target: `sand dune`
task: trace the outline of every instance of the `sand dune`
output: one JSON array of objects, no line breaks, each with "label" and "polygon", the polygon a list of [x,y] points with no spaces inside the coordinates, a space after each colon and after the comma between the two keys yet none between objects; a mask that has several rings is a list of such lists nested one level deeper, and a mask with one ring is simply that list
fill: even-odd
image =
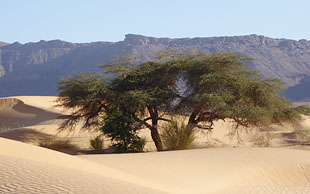
[{"label": "sand dune", "polygon": [[56,107],[57,103],[56,102],[57,97],[43,96],[14,96],[16,97],[0,98],[0,137],[20,141],[37,145],[41,142],[49,141],[61,138],[67,139],[82,149],[89,149],[89,139],[97,135],[95,133],[83,132],[78,129],[72,132],[64,131],[62,134],[58,129],[61,120],[57,119],[61,115],[71,112],[60,107]]},{"label": "sand dune", "polygon": [[16,98],[1,98],[0,101],[0,131],[8,130],[9,129],[28,126],[35,125],[41,122],[57,118],[61,115],[60,113],[47,110],[26,104],[22,101]]},{"label": "sand dune", "polygon": [[273,193],[277,194],[292,193],[310,193],[310,156],[308,151],[273,148],[220,148],[216,149],[204,149],[184,151],[180,151],[156,153],[118,155],[96,155],[78,156],[90,160],[105,166],[109,166],[151,181],[159,185],[169,193],[182,194],[192,194],[215,193],[221,194],[236,193],[251,193],[260,194]]},{"label": "sand dune", "polygon": [[[22,97],[0,98],[0,125],[8,131],[0,133],[0,193],[85,193],[122,194],[161,194],[165,193],[172,194],[282,194],[310,194],[310,158],[309,151],[297,149],[309,149],[305,146],[290,147],[296,149],[272,148],[244,148],[251,146],[250,141],[239,146],[238,142],[230,140],[226,135],[230,131],[229,122],[217,122],[213,134],[200,134],[197,143],[204,146],[215,141],[215,146],[224,148],[201,149],[184,151],[138,153],[140,154],[85,155],[73,156],[20,142],[9,140],[11,139],[29,143],[33,138],[43,143],[56,137],[69,139],[82,148],[88,148],[89,138],[95,134],[86,132],[80,133],[58,133],[57,128],[60,121],[55,118],[65,113],[63,109],[55,107],[55,97],[36,97],[20,96]],[[147,150],[154,150],[154,144],[150,141],[149,130],[142,130],[141,134],[148,138]],[[279,129],[279,133],[295,135],[289,125]],[[310,124],[310,117],[304,117],[302,125],[309,128]],[[277,140],[278,134],[273,137]],[[228,148],[235,146],[239,148]]]},{"label": "sand dune", "polygon": [[60,111],[64,109],[55,106],[58,104],[56,103],[57,97],[53,96],[14,96],[12,97],[7,97],[10,98],[14,98],[23,101],[25,104],[36,107],[43,109],[53,110]]},{"label": "sand dune", "polygon": [[0,138],[0,193],[88,193],[119,194],[128,193],[137,194],[142,193],[156,194],[165,193],[146,187],[149,183],[132,175],[127,174],[109,167],[105,167],[104,165],[100,165],[75,157],[54,151],[27,144]]},{"label": "sand dune", "polygon": [[183,194],[201,194],[205,193],[222,194],[231,193],[235,194],[244,193],[262,194],[271,193],[278,194],[295,193],[305,194],[310,193],[310,156],[308,151],[273,148],[237,148],[205,149],[156,153],[126,154],[102,155],[72,156],[46,149],[6,139],[0,138],[0,193],[98,193],[109,194],[113,193],[154,194],[158,193]]}]

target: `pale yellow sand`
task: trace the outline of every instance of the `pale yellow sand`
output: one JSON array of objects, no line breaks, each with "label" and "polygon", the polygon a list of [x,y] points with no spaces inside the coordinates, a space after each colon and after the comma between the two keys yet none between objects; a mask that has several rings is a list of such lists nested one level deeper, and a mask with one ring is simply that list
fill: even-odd
[{"label": "pale yellow sand", "polygon": [[1,98],[0,101],[0,131],[16,128],[28,126],[35,125],[41,122],[57,118],[61,115],[57,112],[36,107],[25,103],[19,99],[15,98]]},{"label": "pale yellow sand", "polygon": [[[231,130],[229,122],[217,122],[213,133],[200,133],[197,142],[200,146],[210,145],[224,148],[217,148],[155,153],[125,154],[73,156],[42,148],[2,138],[3,137],[31,143],[30,140],[47,141],[55,137],[69,139],[82,148],[89,148],[89,138],[96,135],[88,132],[63,133],[59,134],[57,128],[60,121],[55,118],[65,112],[60,108],[54,108],[56,97],[24,97],[0,98],[0,121],[3,127],[9,126],[10,131],[0,133],[0,193],[117,193],[138,193],[202,194],[267,194],[271,193],[278,194],[310,194],[310,152],[296,149],[270,148],[243,148],[251,146],[250,141],[239,143],[236,139],[232,140],[227,137],[227,133]],[[149,130],[142,130],[140,134],[148,139],[147,150],[156,150],[150,138]],[[305,116],[302,125],[306,128],[310,127],[310,118]],[[292,132],[291,126],[280,127],[279,132]],[[291,148],[306,149],[308,147],[296,146]],[[247,138],[252,135],[242,134]],[[228,148],[235,146],[239,148]]]},{"label": "pale yellow sand", "polygon": [[249,193],[258,194],[273,193],[278,194],[295,193],[306,194],[310,192],[310,156],[308,151],[273,148],[236,148],[206,149],[155,153],[100,155],[92,155],[75,157],[38,147],[0,138],[0,193],[126,193],[153,193],[190,194],[215,193],[219,194],[234,193]]},{"label": "pale yellow sand", "polygon": [[277,194],[292,193],[290,194],[298,193],[303,194],[310,193],[310,155],[308,151],[274,148],[217,148],[215,149],[202,149],[196,150],[138,154],[106,155],[96,155],[78,156],[102,165],[115,168],[151,181],[159,185],[169,193],[182,194],[192,194],[215,193],[221,194],[238,193],[247,193],[260,194],[273,193]]},{"label": "pale yellow sand", "polygon": [[60,111],[64,110],[60,107],[56,107],[57,103],[56,101],[57,97],[53,96],[14,96],[8,98],[14,98],[18,99],[22,101],[26,104],[32,106],[33,106],[44,109],[52,110],[56,111]]},{"label": "pale yellow sand", "polygon": [[146,180],[140,179],[134,176],[106,166],[97,164],[72,156],[47,149],[6,139],[0,137],[0,193],[99,193],[108,194],[139,193],[143,194],[146,193],[153,194],[158,193],[164,193],[147,187],[149,186],[154,188],[158,187]]},{"label": "pale yellow sand", "polygon": [[57,119],[59,116],[71,112],[60,107],[56,107],[57,103],[56,102],[57,97],[45,96],[14,96],[16,97],[0,98],[0,137],[36,144],[43,141],[50,140],[54,137],[65,138],[69,139],[73,144],[77,144],[81,149],[89,149],[89,139],[97,135],[97,133],[91,133],[78,130],[78,129],[72,132],[65,131],[61,133],[58,129],[61,120]]}]

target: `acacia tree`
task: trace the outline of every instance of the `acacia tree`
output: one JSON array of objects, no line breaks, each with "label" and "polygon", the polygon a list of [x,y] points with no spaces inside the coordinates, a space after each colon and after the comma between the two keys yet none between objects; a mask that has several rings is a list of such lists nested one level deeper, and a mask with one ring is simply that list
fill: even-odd
[{"label": "acacia tree", "polygon": [[114,64],[108,69],[108,73],[118,73],[121,68],[121,72],[115,79],[108,81],[104,81],[105,74],[98,75],[88,74],[84,74],[78,75],[72,78],[66,78],[60,81],[59,94],[58,103],[65,108],[73,108],[77,110],[70,115],[65,117],[66,120],[61,124],[61,129],[72,128],[80,121],[84,121],[83,128],[88,129],[92,127],[99,127],[105,124],[105,113],[112,107],[115,109],[120,108],[126,112],[130,112],[135,122],[135,126],[136,130],[144,126],[150,129],[152,138],[158,151],[162,151],[163,147],[158,130],[158,120],[170,121],[164,117],[165,113],[169,110],[171,104],[176,94],[174,86],[173,88],[177,65],[164,66],[166,64],[159,62],[145,62],[134,69],[124,68],[123,63],[120,68]]},{"label": "acacia tree", "polygon": [[[272,79],[263,79],[257,74],[246,69],[245,62],[250,59],[241,55],[223,53],[208,55],[204,53],[191,53],[173,54],[169,53],[154,61],[143,63],[133,68],[130,63],[114,63],[106,67],[107,73],[119,73],[115,79],[105,81],[106,75],[83,74],[70,78],[65,78],[60,82],[58,103],[67,108],[75,108],[76,111],[67,117],[61,128],[74,127],[78,121],[84,121],[84,128],[97,127],[103,126],[106,116],[105,112],[111,108],[120,108],[129,113],[134,121],[135,130],[144,126],[150,129],[152,138],[158,151],[162,151],[163,147],[158,130],[158,120],[170,121],[164,117],[165,113],[171,114],[176,113],[189,115],[188,127],[189,131],[196,127],[204,129],[211,130],[214,120],[230,118],[234,120],[238,126],[266,126],[284,121],[294,121],[299,119],[298,112],[294,110],[290,103],[277,95],[281,88],[279,81]],[[183,84],[177,84],[183,79]]]},{"label": "acacia tree", "polygon": [[290,102],[278,95],[282,88],[282,82],[276,79],[264,79],[256,72],[248,70],[245,64],[247,61],[252,59],[246,56],[229,53],[220,53],[211,55],[207,55],[203,53],[193,55],[177,57],[172,58],[173,61],[183,64],[182,79],[186,80],[184,95],[180,99],[180,103],[176,106],[176,111],[189,114],[188,128],[192,129],[196,127],[208,130],[212,130],[214,120],[223,119],[221,120],[230,119],[234,120],[236,127],[241,126],[249,127],[252,126],[265,127],[275,123],[279,124],[284,121],[296,123],[300,118],[299,111],[296,110]]},{"label": "acacia tree", "polygon": [[[175,78],[178,68],[179,68],[177,64],[166,65],[166,63],[156,62],[147,62],[142,64],[141,64],[136,68],[121,74],[120,76],[112,81],[110,85],[114,92],[118,94],[118,99],[113,102],[115,104],[119,104],[116,106],[121,106],[126,107],[127,110],[135,114],[135,121],[139,123],[139,126],[145,126],[150,129],[152,138],[158,151],[162,151],[163,147],[158,130],[158,121],[162,120],[165,121],[170,121],[164,117],[165,113],[169,112],[171,104],[177,95],[175,87]],[[150,119],[151,124],[147,123]],[[115,72],[115,68],[111,70]]]}]

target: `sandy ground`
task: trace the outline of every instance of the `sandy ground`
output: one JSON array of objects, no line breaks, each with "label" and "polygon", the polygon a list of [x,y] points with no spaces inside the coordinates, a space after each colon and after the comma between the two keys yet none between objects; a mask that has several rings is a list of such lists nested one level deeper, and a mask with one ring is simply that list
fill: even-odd
[{"label": "sandy ground", "polygon": [[[54,139],[67,139],[82,149],[89,149],[89,139],[97,134],[87,132],[61,133],[57,130],[60,121],[57,117],[67,112],[56,106],[55,97],[37,97],[20,96],[8,98],[0,98],[0,123],[1,127],[0,138],[0,193],[91,193],[116,194],[120,193],[129,194],[149,193],[190,194],[264,194],[269,193],[280,194],[295,193],[306,194],[310,193],[310,157],[309,146],[288,146],[287,144],[303,138],[289,125],[277,126],[275,131],[267,134],[253,129],[254,133],[240,133],[244,141],[228,138],[227,133],[231,132],[230,122],[217,122],[213,133],[197,132],[197,146],[205,148],[193,150],[164,152],[159,153],[155,152],[132,154],[78,155],[73,156],[36,146],[39,142],[48,142]],[[149,131],[145,129],[139,133],[148,140],[146,150],[150,151],[154,150],[154,145],[150,138]],[[304,117],[299,131],[310,130],[310,121],[309,117]],[[278,148],[259,148],[256,146],[265,146],[266,142],[270,146]],[[105,147],[110,146],[107,140]],[[253,141],[257,136],[259,141]]]},{"label": "sandy ground", "polygon": [[273,148],[215,148],[213,149],[202,149],[183,151],[179,151],[156,153],[112,155],[92,155],[78,156],[102,165],[111,167],[141,177],[159,185],[169,193],[187,194],[220,193],[218,194],[231,193],[310,193],[310,156],[308,151]]},{"label": "sandy ground", "polygon": [[144,185],[153,185],[145,181],[134,176],[106,166],[93,163],[73,156],[47,149],[11,140],[0,138],[0,193],[101,193],[105,194],[132,193],[148,193],[152,194],[159,193],[164,193],[148,187]]},{"label": "sandy ground", "polygon": [[82,149],[89,149],[89,139],[100,133],[91,133],[78,130],[70,132],[66,131],[61,132],[57,129],[62,120],[56,119],[60,116],[69,113],[69,111],[57,106],[56,99],[58,98],[51,96],[15,96],[17,97],[0,98],[0,137],[2,137],[23,142],[35,144],[42,142],[50,141],[56,138],[68,139]]},{"label": "sandy ground", "polygon": [[41,122],[49,120],[54,119],[61,115],[59,112],[56,112],[52,110],[47,109],[43,109],[32,104],[25,104],[25,102],[17,98],[0,98],[0,130],[4,131],[5,130],[22,127],[28,126],[35,125]]}]

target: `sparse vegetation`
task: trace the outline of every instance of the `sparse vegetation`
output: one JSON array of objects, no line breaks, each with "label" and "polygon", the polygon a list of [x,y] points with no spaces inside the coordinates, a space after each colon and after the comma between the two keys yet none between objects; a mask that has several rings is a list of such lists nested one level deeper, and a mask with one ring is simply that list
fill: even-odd
[{"label": "sparse vegetation", "polygon": [[272,138],[271,134],[267,133],[261,133],[257,134],[257,135],[253,137],[252,142],[254,146],[265,147],[271,146],[271,142]]},{"label": "sparse vegetation", "polygon": [[[247,127],[265,127],[285,121],[294,123],[299,120],[301,111],[297,109],[288,101],[277,94],[282,90],[282,83],[276,79],[264,79],[257,73],[247,69],[245,63],[251,59],[242,55],[238,55],[231,53],[220,53],[208,55],[204,53],[180,53],[163,52],[158,59],[137,65],[127,61],[118,60],[114,63],[105,66],[105,74],[83,74],[61,80],[59,89],[60,93],[58,101],[64,108],[74,108],[76,111],[66,118],[60,129],[73,128],[78,122],[83,121],[85,130],[96,127],[100,129],[114,141],[114,146],[126,152],[138,148],[134,145],[140,144],[136,131],[144,127],[149,128],[153,140],[158,151],[163,151],[163,144],[158,129],[159,121],[173,122],[163,116],[167,113],[172,114],[189,115],[187,130],[198,128],[205,130],[213,130],[213,121],[231,119],[236,123],[236,129],[240,126]],[[110,79],[112,74],[117,75],[114,79]],[[117,111],[122,111],[122,115],[118,115]],[[117,121],[118,116],[123,118]],[[116,111],[111,114],[111,110]]]},{"label": "sparse vegetation", "polygon": [[300,112],[300,113],[305,115],[310,116],[310,107],[308,106],[297,106],[295,109]]},{"label": "sparse vegetation", "polygon": [[104,120],[104,124],[102,128],[101,129],[102,132],[112,140],[112,147],[115,148],[116,152],[142,152],[145,145],[145,140],[140,138],[137,134],[137,128],[134,127],[135,122],[133,118],[131,113],[123,109],[112,108],[106,111],[106,116]]},{"label": "sparse vegetation", "polygon": [[174,120],[172,120],[172,121],[164,126],[163,131],[161,135],[163,142],[164,146],[169,150],[181,150],[190,149],[194,148],[194,144],[195,138],[194,130],[190,129],[188,129],[184,123],[183,121],[181,124]]},{"label": "sparse vegetation", "polygon": [[296,133],[296,138],[300,143],[301,144],[305,144],[303,145],[310,144],[310,129],[308,128],[309,129],[305,129],[297,130]]},{"label": "sparse vegetation", "polygon": [[55,141],[47,142],[41,142],[40,141],[39,146],[50,149],[57,151],[68,153],[77,153],[78,149],[78,147],[70,142],[69,140],[53,140]]},{"label": "sparse vegetation", "polygon": [[103,135],[99,135],[91,139],[90,140],[90,145],[92,149],[98,151],[103,149],[104,144],[104,140],[102,136]]}]

